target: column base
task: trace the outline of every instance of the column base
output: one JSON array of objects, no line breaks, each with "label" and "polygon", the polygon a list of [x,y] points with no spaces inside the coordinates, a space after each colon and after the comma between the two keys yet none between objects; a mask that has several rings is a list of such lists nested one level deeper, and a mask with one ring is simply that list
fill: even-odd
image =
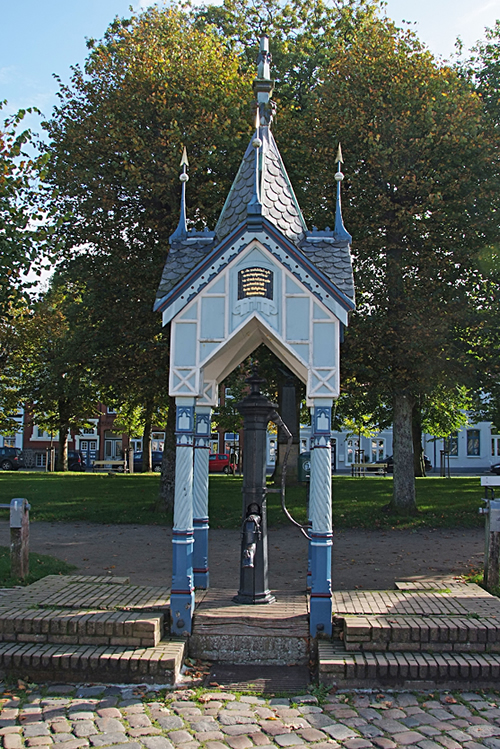
[{"label": "column base", "polygon": [[208,569],[204,570],[198,570],[193,568],[193,575],[194,585],[195,589],[201,589],[205,590],[209,588],[209,573]]},{"label": "column base", "polygon": [[312,593],[310,599],[310,633],[311,637],[322,636],[326,636],[331,637],[332,633],[332,600],[331,595],[317,596]]},{"label": "column base", "polygon": [[172,635],[182,636],[191,634],[192,628],[192,619],[194,611],[195,601],[195,596],[194,591],[188,591],[176,592],[172,591],[170,598],[171,630]]},{"label": "column base", "polygon": [[310,609],[310,636],[315,637],[319,635],[331,636],[332,630],[331,567],[332,532],[321,533],[310,531],[311,540],[310,545],[311,580]]}]

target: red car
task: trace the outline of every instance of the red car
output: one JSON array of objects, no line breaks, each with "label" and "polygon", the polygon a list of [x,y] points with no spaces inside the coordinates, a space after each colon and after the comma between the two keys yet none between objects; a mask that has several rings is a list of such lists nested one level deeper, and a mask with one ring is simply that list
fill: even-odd
[{"label": "red car", "polygon": [[211,454],[209,457],[209,472],[223,472],[227,474],[234,471],[236,467],[235,464],[230,463],[229,454]]}]

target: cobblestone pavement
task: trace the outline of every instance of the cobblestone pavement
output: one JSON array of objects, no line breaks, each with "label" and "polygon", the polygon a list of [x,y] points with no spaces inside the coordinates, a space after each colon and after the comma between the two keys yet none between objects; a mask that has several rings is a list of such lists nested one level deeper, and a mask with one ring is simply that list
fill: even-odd
[{"label": "cobblestone pavement", "polygon": [[286,699],[189,690],[141,693],[138,688],[93,686],[80,688],[60,686],[29,693],[20,698],[6,693],[1,700],[0,732],[4,749],[40,748],[71,749],[110,747],[117,749],[246,749],[266,746],[270,748],[302,746],[317,749],[356,749],[410,747],[425,749],[476,749],[482,747],[500,749],[500,692],[350,692],[327,695],[321,705],[311,693]]}]

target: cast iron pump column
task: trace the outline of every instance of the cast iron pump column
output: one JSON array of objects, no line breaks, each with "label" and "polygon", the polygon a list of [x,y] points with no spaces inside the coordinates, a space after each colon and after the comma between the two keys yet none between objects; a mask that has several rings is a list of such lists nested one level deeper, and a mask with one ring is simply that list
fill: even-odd
[{"label": "cast iron pump column", "polygon": [[238,593],[233,599],[236,603],[249,604],[273,603],[276,599],[270,592],[268,586],[268,560],[266,502],[267,424],[276,414],[277,406],[265,398],[260,391],[260,386],[264,381],[255,373],[245,381],[251,385],[251,393],[236,405],[244,420],[243,485],[242,544],[241,551],[240,586]]}]

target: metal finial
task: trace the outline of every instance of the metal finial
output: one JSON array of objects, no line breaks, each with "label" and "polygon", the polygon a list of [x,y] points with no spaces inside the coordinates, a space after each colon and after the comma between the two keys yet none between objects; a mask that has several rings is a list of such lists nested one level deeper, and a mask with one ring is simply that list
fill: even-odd
[{"label": "metal finial", "polygon": [[263,35],[260,39],[259,55],[257,59],[257,78],[266,80],[270,80],[270,65],[272,58],[269,48],[269,36]]},{"label": "metal finial", "polygon": [[272,57],[269,48],[269,38],[263,35],[260,40],[259,54],[257,60],[257,76],[254,82],[254,91],[256,96],[260,119],[260,123],[262,127],[270,126],[273,114],[273,103],[270,101],[274,85],[270,75],[270,68]]},{"label": "metal finial", "polygon": [[340,167],[343,162],[341,147],[339,143],[336,159],[338,165],[338,169],[334,176],[337,183],[336,206],[335,218],[334,235],[336,239],[351,242],[352,238],[345,228],[343,221],[341,206],[341,184],[344,178],[344,174],[342,172]]},{"label": "metal finial", "polygon": [[186,184],[189,179],[189,175],[187,173],[187,169],[189,165],[186,148],[184,145],[180,164],[182,171],[179,177],[182,184],[179,222],[175,232],[170,237],[170,241],[183,241],[187,236],[186,202]]}]

